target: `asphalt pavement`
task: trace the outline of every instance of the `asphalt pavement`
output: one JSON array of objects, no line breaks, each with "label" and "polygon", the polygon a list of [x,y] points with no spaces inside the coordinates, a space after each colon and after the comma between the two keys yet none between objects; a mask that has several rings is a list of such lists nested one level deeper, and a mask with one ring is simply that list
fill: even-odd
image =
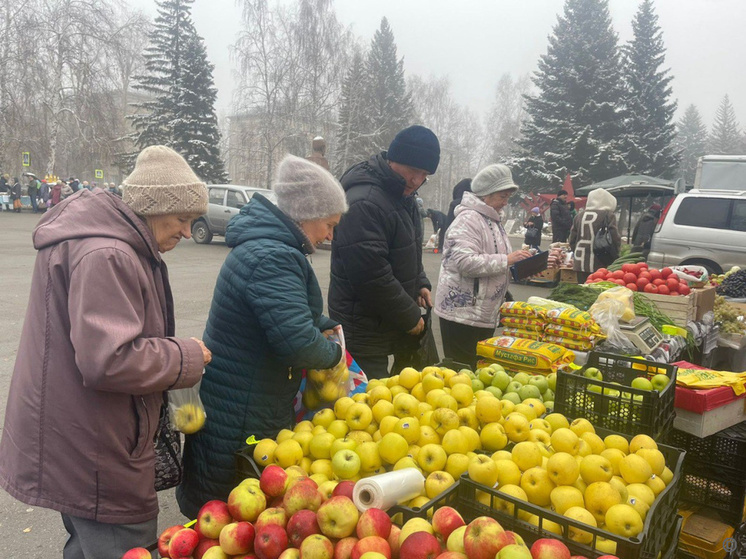
[{"label": "asphalt pavement", "polygon": [[[36,252],[33,247],[31,233],[40,216],[26,212],[19,214],[2,211],[0,215],[0,283],[2,290],[0,301],[0,412],[0,429],[4,420],[6,402],[26,307],[30,296],[29,290]],[[176,248],[164,256],[167,263],[175,301],[177,337],[202,336],[216,279],[221,266],[229,250],[219,237],[209,245],[198,245],[190,240],[182,240]],[[45,559],[60,558],[66,537],[59,513],[38,507],[32,507],[19,502],[0,489],[0,559]],[[159,531],[166,527],[187,521],[179,512],[173,493],[170,489],[159,494],[161,513],[159,517]],[[310,257],[324,296],[328,292],[330,251],[320,250]],[[441,255],[426,251],[423,260],[429,279],[436,286]],[[524,300],[532,294],[546,296],[548,288],[513,285],[511,291],[517,300]],[[442,355],[439,327],[435,319],[434,324],[435,336]],[[510,237],[514,247],[519,248],[522,241],[520,237]]]}]

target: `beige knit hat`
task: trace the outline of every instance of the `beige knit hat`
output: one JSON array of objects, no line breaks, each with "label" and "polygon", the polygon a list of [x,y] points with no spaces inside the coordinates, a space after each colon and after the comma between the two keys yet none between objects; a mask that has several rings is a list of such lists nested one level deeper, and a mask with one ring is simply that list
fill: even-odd
[{"label": "beige knit hat", "polygon": [[326,170],[314,163],[292,155],[287,155],[279,164],[276,179],[272,187],[277,196],[277,207],[296,222],[311,221],[346,212],[348,208],[344,191],[340,183]]},{"label": "beige knit hat", "polygon": [[167,146],[157,145],[145,148],[138,156],[133,172],[123,182],[123,200],[137,215],[146,216],[182,214],[206,214],[208,207],[208,195],[205,183],[201,182],[183,157]]}]

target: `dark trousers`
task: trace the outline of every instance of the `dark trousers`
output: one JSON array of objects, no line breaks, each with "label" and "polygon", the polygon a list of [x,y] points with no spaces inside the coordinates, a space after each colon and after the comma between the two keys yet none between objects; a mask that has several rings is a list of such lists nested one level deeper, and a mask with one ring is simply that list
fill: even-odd
[{"label": "dark trousers", "polygon": [[361,355],[353,353],[352,356],[365,374],[368,379],[380,379],[387,378],[392,375],[398,374],[402,368],[412,365],[410,363],[406,363],[404,358],[395,353],[393,355],[394,360],[391,369],[389,369],[389,355]]},{"label": "dark trousers", "polygon": [[443,343],[444,356],[457,362],[466,364],[475,369],[478,358],[476,354],[476,350],[477,342],[493,337],[495,328],[484,328],[466,325],[444,319],[439,317],[440,330]]},{"label": "dark trousers", "polygon": [[120,559],[125,552],[134,547],[144,547],[157,540],[157,518],[139,524],[108,524],[63,514],[62,515],[63,524],[70,535],[63,549],[63,559]]},{"label": "dark trousers", "polygon": [[588,278],[591,274],[591,272],[586,272],[578,271],[577,274],[577,280],[578,284],[584,284]]}]

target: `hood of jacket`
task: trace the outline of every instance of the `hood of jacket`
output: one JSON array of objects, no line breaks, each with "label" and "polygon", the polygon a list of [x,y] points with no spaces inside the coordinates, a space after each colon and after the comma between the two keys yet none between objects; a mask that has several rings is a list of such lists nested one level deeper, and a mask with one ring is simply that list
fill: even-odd
[{"label": "hood of jacket", "polygon": [[452,193],[452,200],[461,200],[465,192],[471,192],[471,185],[472,179],[466,178],[458,182],[454,187]]},{"label": "hood of jacket", "polygon": [[617,206],[617,199],[607,191],[601,188],[597,188],[589,193],[586,206],[584,207],[588,210],[603,210],[614,211]]},{"label": "hood of jacket", "polygon": [[493,208],[485,203],[479,197],[468,191],[464,193],[460,204],[455,208],[454,213],[457,216],[464,211],[469,210],[475,211],[497,222],[501,221],[502,215]]},{"label": "hood of jacket", "polygon": [[298,225],[271,202],[260,194],[255,194],[247,205],[242,208],[239,214],[232,218],[227,227],[225,239],[226,244],[232,248],[250,240],[272,238],[280,241],[301,251],[305,254],[310,254],[314,252],[314,248],[310,241]]},{"label": "hood of jacket", "polygon": [[403,197],[406,184],[405,179],[392,170],[386,158],[386,153],[385,151],[373,156],[368,160],[354,165],[344,173],[340,180],[343,187],[346,191],[353,187],[363,183],[371,183],[371,175],[378,179],[378,185],[390,196],[396,199]]},{"label": "hood of jacket", "polygon": [[53,211],[45,213],[33,233],[34,247],[38,250],[69,240],[80,238],[99,237],[116,239],[125,242],[141,255],[160,261],[160,254],[154,237],[144,220],[136,215],[119,197],[100,189],[95,191],[82,190],[56,205]]}]

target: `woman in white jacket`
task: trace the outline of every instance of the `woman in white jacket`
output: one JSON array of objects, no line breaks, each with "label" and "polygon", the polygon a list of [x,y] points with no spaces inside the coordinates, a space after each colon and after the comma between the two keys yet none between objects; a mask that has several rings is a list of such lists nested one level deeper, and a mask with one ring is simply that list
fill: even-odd
[{"label": "woman in white jacket", "polygon": [[511,170],[503,164],[493,164],[480,171],[472,181],[472,192],[466,192],[455,212],[455,218],[446,233],[434,311],[439,318],[445,356],[474,367],[476,363],[476,345],[478,341],[491,337],[497,325],[499,310],[508,288],[509,280],[508,270],[511,265],[530,256],[525,250],[512,251],[510,241],[502,225],[502,210],[519,187],[513,183]]}]

